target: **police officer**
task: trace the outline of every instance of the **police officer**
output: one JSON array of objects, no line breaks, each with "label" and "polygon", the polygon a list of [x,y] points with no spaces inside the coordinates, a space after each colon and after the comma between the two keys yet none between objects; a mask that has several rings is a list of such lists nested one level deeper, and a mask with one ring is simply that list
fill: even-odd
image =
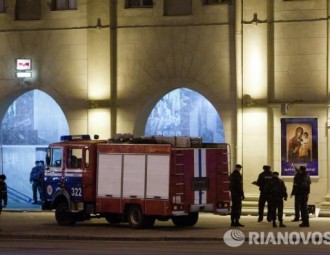
[{"label": "police officer", "polygon": [[296,198],[299,205],[300,213],[301,211],[302,223],[298,226],[303,227],[309,227],[309,219],[307,206],[308,198],[310,191],[310,187],[311,181],[309,176],[306,171],[306,167],[304,166],[300,166],[299,171],[296,182],[296,185],[295,200]]},{"label": "police officer", "polygon": [[298,222],[300,218],[300,210],[298,200],[297,201],[295,194],[296,196],[297,185],[297,181],[299,178],[300,171],[299,173],[299,168],[295,167],[295,173],[296,171],[293,181],[293,185],[290,197],[291,199],[294,195],[294,207],[295,215],[293,220],[291,221],[294,222]]},{"label": "police officer", "polygon": [[273,222],[273,227],[277,227],[276,220],[277,217],[279,222],[279,227],[286,227],[283,223],[283,199],[287,201],[287,190],[285,184],[283,180],[279,178],[279,173],[275,171],[272,175],[272,179],[266,184],[265,188],[265,192],[267,196],[269,204],[271,219]]},{"label": "police officer", "polygon": [[37,204],[37,192],[39,192],[40,200],[42,200],[43,193],[42,190],[42,179],[44,168],[43,161],[36,161],[35,163],[35,167],[33,167],[30,173],[30,183],[32,184],[33,198],[34,202],[31,204]]},{"label": "police officer", "polygon": [[[8,198],[7,193],[7,185],[5,181],[6,180],[6,176],[3,174],[1,174],[0,177],[0,214],[1,214],[3,206],[6,207],[7,205]],[[4,204],[2,204],[2,199],[4,202]]]},{"label": "police officer", "polygon": [[239,221],[241,214],[242,205],[242,201],[245,197],[244,196],[243,185],[242,176],[240,172],[242,168],[242,166],[238,164],[235,167],[234,171],[231,173],[230,178],[230,187],[232,204],[231,213],[231,226],[245,227]]},{"label": "police officer", "polygon": [[260,192],[258,204],[258,222],[261,222],[263,219],[265,203],[267,202],[267,206],[268,210],[267,215],[267,220],[270,221],[271,221],[270,212],[269,203],[267,200],[267,196],[265,192],[265,187],[268,181],[272,179],[272,175],[271,168],[269,165],[264,165],[263,168],[263,172],[259,174],[257,181],[253,184],[255,184],[260,187],[259,188]]}]

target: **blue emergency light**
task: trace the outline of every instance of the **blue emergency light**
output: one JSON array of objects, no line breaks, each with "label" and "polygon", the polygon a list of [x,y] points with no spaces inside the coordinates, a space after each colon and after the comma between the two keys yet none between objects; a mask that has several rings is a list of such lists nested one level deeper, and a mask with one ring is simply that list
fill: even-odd
[{"label": "blue emergency light", "polygon": [[63,141],[73,141],[86,140],[90,140],[90,135],[64,135],[60,137],[60,140]]}]

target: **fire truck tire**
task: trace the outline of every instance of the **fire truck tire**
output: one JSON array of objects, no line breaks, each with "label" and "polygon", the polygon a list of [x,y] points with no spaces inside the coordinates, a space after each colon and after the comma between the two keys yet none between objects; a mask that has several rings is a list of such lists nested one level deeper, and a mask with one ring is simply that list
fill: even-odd
[{"label": "fire truck tire", "polygon": [[144,228],[145,226],[145,216],[144,216],[140,207],[141,206],[135,205],[132,206],[131,205],[128,211],[128,219],[129,223],[132,228],[137,229]]},{"label": "fire truck tire", "polygon": [[172,218],[172,222],[173,222],[175,226],[180,227],[186,227],[193,226],[197,223],[199,214],[197,213],[190,213],[189,215],[183,216],[177,216]]},{"label": "fire truck tire", "polygon": [[61,226],[67,226],[74,225],[76,221],[74,215],[70,212],[69,208],[68,203],[63,201],[58,204],[55,211],[55,215],[57,223]]}]

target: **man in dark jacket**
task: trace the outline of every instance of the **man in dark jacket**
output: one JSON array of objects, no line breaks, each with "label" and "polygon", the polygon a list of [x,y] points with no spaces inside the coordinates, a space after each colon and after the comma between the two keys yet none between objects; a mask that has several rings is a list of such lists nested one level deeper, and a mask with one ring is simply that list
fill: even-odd
[{"label": "man in dark jacket", "polygon": [[35,163],[35,167],[32,168],[30,175],[30,183],[32,183],[33,199],[34,200],[33,204],[37,204],[37,192],[39,192],[40,200],[42,200],[43,193],[42,188],[42,184],[43,174],[44,168],[43,161],[36,161]]},{"label": "man in dark jacket", "polygon": [[[7,199],[8,201],[7,192],[7,186],[5,180],[6,180],[6,176],[3,174],[1,174],[0,177],[0,214],[1,214],[3,206],[6,207],[7,205]],[[2,199],[4,202],[4,204],[2,204]]]},{"label": "man in dark jacket", "polygon": [[239,221],[241,214],[242,205],[242,201],[245,197],[244,196],[243,185],[242,176],[240,172],[242,168],[242,166],[238,164],[235,167],[234,171],[231,173],[230,178],[230,187],[232,204],[231,213],[231,226],[235,226],[244,227]]},{"label": "man in dark jacket", "polygon": [[309,227],[309,219],[307,206],[308,198],[310,191],[310,187],[311,181],[309,176],[306,171],[306,167],[304,166],[300,166],[299,171],[299,173],[296,181],[296,185],[295,200],[296,198],[299,205],[300,213],[301,211],[302,223],[298,226],[303,227]]},{"label": "man in dark jacket", "polygon": [[273,222],[273,227],[277,227],[276,220],[277,217],[278,219],[280,228],[281,227],[286,227],[283,223],[283,199],[287,201],[287,190],[285,184],[283,180],[279,178],[279,174],[278,172],[274,172],[271,180],[266,184],[265,188],[265,192],[268,200],[271,213],[271,218]]},{"label": "man in dark jacket", "polygon": [[294,222],[298,222],[300,218],[300,210],[298,201],[296,197],[297,183],[298,178],[299,180],[299,173],[300,175],[299,168],[295,167],[295,171],[296,171],[293,181],[293,185],[290,197],[291,199],[294,195],[294,207],[295,215],[293,220],[291,221]]},{"label": "man in dark jacket", "polygon": [[258,206],[258,222],[261,222],[263,219],[265,203],[267,202],[267,210],[268,208],[267,216],[267,220],[270,221],[271,221],[270,210],[269,206],[269,202],[267,200],[267,196],[265,192],[265,187],[268,181],[272,179],[272,175],[271,168],[269,165],[264,165],[263,168],[263,172],[259,174],[257,181],[252,184],[259,186],[260,193],[259,197]]}]

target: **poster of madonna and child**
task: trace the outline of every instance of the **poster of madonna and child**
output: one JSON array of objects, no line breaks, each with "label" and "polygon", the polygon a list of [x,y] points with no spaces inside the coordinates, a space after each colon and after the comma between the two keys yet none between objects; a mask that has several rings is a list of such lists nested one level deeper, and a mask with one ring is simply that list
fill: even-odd
[{"label": "poster of madonna and child", "polygon": [[307,171],[310,176],[318,176],[318,139],[317,118],[281,118],[281,176],[295,176],[295,167],[304,166],[306,167]]}]

